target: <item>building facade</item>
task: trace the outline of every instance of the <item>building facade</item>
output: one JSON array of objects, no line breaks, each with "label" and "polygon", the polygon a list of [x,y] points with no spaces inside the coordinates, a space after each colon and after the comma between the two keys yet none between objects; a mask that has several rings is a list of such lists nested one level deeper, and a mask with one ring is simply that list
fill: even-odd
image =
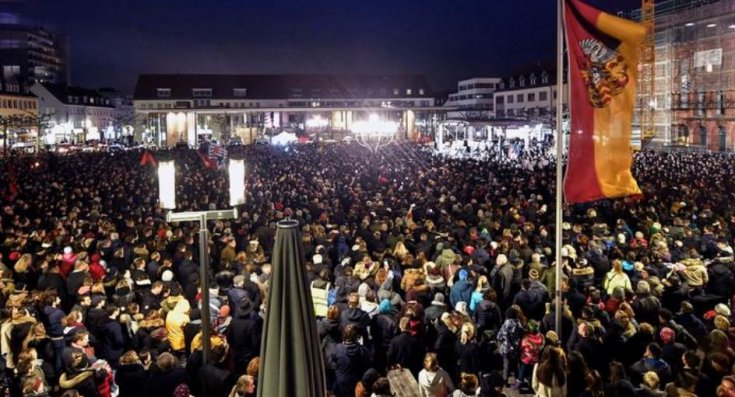
[{"label": "building facade", "polygon": [[307,75],[159,75],[145,74],[139,76],[133,100],[136,113],[136,140],[169,147],[181,141],[196,146],[201,140],[212,139],[227,141],[235,136],[248,143],[263,133],[269,134],[283,131],[294,132],[300,131],[310,134],[349,132],[354,123],[375,115],[383,119],[400,122],[399,135],[411,140],[430,133],[431,124],[443,110],[435,106],[429,84],[423,76]]},{"label": "building facade", "polygon": [[[514,119],[551,124],[556,111],[557,99],[556,72],[552,71],[541,70],[525,74],[514,75],[504,79],[499,83],[499,87],[494,96],[496,117],[501,118]],[[565,81],[563,88],[563,105],[566,113],[568,106],[568,89]]]},{"label": "building facade", "polygon": [[44,144],[54,144],[64,142],[78,144],[93,140],[103,140],[105,131],[114,126],[115,114],[115,108],[110,100],[94,90],[56,84],[49,84],[35,83],[31,88],[31,92],[38,97],[40,112],[47,115],[49,119],[44,132]]},{"label": "building facade", "polygon": [[6,14],[0,21],[0,70],[5,81],[12,83],[30,86],[35,82],[62,84],[69,84],[69,74],[67,50],[68,49],[66,36],[49,32],[43,28],[28,26],[21,22],[19,17]]},{"label": "building facade", "polygon": [[[651,147],[674,146],[695,146],[701,149],[731,152],[735,150],[735,2],[728,0],[668,0],[656,3],[655,18],[656,57],[655,72],[655,93],[653,99],[644,98],[639,91],[638,110],[645,106],[654,106],[655,136],[650,143]],[[634,130],[640,130],[639,111],[634,122]],[[640,19],[640,10],[632,14],[632,19]]]},{"label": "building facade", "polygon": [[5,148],[21,144],[33,144],[37,136],[39,124],[38,116],[39,112],[39,103],[38,98],[31,94],[23,91],[19,85],[11,83],[7,84],[0,78],[0,148]]},{"label": "building facade", "polygon": [[501,80],[500,78],[472,78],[465,80],[459,81],[457,91],[449,95],[444,105],[447,109],[447,118],[461,120],[488,120],[495,117],[495,105],[493,93],[496,91]]}]

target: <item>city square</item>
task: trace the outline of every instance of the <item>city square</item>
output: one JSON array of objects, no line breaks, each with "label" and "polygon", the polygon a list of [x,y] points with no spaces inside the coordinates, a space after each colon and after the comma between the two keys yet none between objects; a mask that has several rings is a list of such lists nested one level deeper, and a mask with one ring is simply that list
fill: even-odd
[{"label": "city square", "polygon": [[[90,5],[67,1],[0,1],[0,245],[0,393],[9,396],[113,397],[178,396],[418,396],[735,396],[735,205],[735,1],[727,0],[533,1],[539,15],[517,16],[536,25],[522,27],[499,21],[478,27],[486,14],[506,19],[522,5],[474,4],[461,11],[442,4],[334,4],[183,2],[176,8],[133,0]],[[513,50],[508,49],[508,29],[518,31]],[[429,30],[430,22],[446,22],[444,31]],[[454,60],[440,58],[449,48],[458,51]],[[415,51],[430,36],[434,47]]]}]

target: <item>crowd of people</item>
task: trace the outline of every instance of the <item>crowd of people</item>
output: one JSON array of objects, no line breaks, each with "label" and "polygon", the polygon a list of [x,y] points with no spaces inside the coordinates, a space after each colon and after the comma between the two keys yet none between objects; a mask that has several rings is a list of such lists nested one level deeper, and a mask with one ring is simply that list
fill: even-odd
[{"label": "crowd of people", "polygon": [[[545,147],[528,147],[510,157],[500,150],[490,160],[447,159],[422,146],[395,143],[374,154],[352,144],[308,145],[283,148],[261,145],[241,148],[246,160],[246,201],[237,220],[210,222],[210,300],[202,303],[198,266],[198,222],[167,223],[159,206],[156,168],[139,164],[140,151],[2,158],[0,233],[0,390],[11,396],[255,396],[258,385],[259,357],[276,223],[287,218],[300,221],[309,287],[327,297],[317,322],[329,393],[336,396],[501,396],[508,392],[544,396],[735,396],[735,332],[731,302],[734,291],[735,181],[735,159],[726,155],[638,152],[633,167],[645,196],[564,206],[562,262],[554,262],[554,160]],[[195,150],[166,151],[177,161],[177,205],[180,210],[228,208],[227,172],[205,167]],[[203,305],[209,305],[212,331],[210,362],[203,364],[201,318]],[[555,332],[556,267],[561,267],[562,328]]]}]

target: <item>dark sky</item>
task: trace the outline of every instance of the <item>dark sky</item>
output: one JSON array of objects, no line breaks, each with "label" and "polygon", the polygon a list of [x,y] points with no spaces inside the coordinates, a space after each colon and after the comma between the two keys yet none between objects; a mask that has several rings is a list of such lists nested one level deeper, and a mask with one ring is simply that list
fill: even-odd
[{"label": "dark sky", "polygon": [[[0,0],[0,5],[20,11],[34,23],[68,35],[73,83],[89,87],[112,86],[131,93],[139,73],[350,73],[425,74],[436,90],[454,88],[458,79],[476,76],[503,76],[541,61],[553,61],[555,52],[555,0],[72,0]],[[629,10],[640,6],[640,0],[587,0],[592,4],[609,11]]]}]

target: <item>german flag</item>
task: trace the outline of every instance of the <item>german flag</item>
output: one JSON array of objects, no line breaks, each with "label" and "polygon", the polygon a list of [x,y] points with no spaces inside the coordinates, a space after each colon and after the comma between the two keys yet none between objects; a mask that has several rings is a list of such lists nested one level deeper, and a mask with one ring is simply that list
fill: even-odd
[{"label": "german flag", "polygon": [[578,0],[565,0],[565,29],[569,59],[570,109],[571,121],[569,157],[564,183],[564,194],[567,202],[574,203],[586,202],[601,199],[643,194],[631,172],[632,159],[631,138],[632,117],[636,98],[637,70],[640,45],[647,31],[643,25],[602,12]]}]

